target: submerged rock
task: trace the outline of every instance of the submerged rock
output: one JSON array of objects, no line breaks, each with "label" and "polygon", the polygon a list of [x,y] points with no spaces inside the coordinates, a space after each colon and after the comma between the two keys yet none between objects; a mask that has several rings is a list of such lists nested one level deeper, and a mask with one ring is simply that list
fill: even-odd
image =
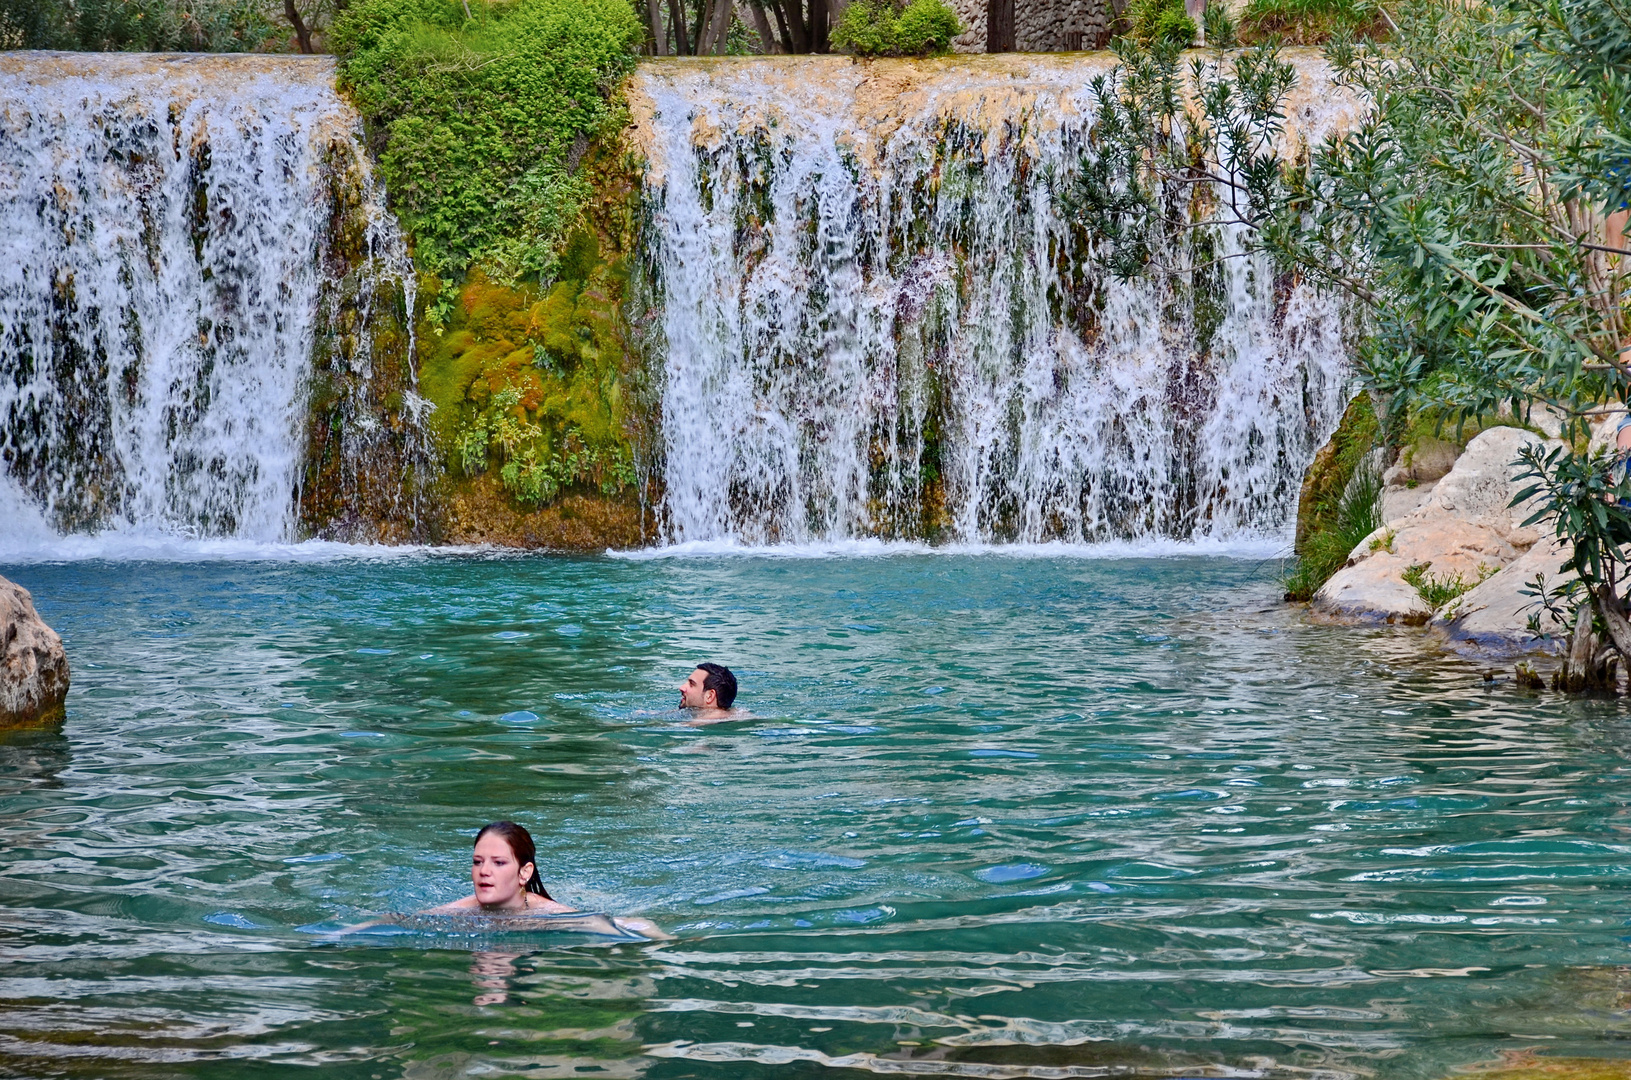
[{"label": "submerged rock", "polygon": [[69,668],[60,637],[39,618],[28,590],[0,576],[0,727],[52,722],[62,717],[69,684]]}]

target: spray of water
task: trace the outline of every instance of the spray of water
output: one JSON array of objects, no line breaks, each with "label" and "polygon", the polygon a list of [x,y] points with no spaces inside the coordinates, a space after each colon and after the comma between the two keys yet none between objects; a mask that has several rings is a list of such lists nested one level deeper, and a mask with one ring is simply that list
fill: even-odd
[{"label": "spray of water", "polygon": [[[281,542],[298,535],[297,498],[308,440],[306,412],[315,342],[366,327],[375,304],[373,288],[334,288],[363,263],[381,269],[412,302],[407,257],[378,191],[369,183],[356,114],[335,94],[330,61],[275,58],[15,53],[0,55],[0,323],[0,442],[7,502],[23,502],[58,532],[120,530]],[[339,369],[367,374],[371,359],[366,342],[330,347]],[[347,296],[345,313],[324,309],[324,295]],[[365,417],[352,441],[368,441]]]},{"label": "spray of water", "polygon": [[[662,516],[670,541],[809,542],[878,535],[965,543],[1282,537],[1292,519],[1302,473],[1340,414],[1344,395],[1343,324],[1339,305],[1277,275],[1237,228],[1218,225],[1206,234],[1218,267],[1206,290],[1153,273],[1119,282],[1063,208],[1065,191],[1090,150],[1096,105],[1088,81],[1111,63],[1104,56],[1004,56],[916,64],[817,58],[646,64],[630,89],[637,139],[648,158],[644,274],[653,320],[648,346],[661,391],[661,435],[654,453],[665,493]],[[1307,143],[1352,122],[1355,107],[1316,57],[1300,55],[1287,144]]]}]

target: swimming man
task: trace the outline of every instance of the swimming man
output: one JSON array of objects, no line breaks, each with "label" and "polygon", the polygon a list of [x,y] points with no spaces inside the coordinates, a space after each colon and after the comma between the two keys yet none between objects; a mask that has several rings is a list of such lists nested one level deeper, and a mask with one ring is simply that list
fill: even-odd
[{"label": "swimming man", "polygon": [[731,707],[737,695],[737,681],[729,668],[713,663],[702,663],[697,666],[686,680],[678,686],[681,708],[695,711],[692,723],[718,722],[734,718]]}]

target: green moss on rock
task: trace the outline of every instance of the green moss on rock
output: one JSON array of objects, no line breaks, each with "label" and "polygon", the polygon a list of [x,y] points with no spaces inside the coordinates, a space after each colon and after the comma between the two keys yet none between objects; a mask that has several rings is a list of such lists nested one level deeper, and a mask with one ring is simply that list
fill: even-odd
[{"label": "green moss on rock", "polygon": [[1366,460],[1382,443],[1381,427],[1368,395],[1361,394],[1351,402],[1330,440],[1318,452],[1305,477],[1299,501],[1295,548],[1298,559],[1285,583],[1287,600],[1308,600],[1345,562],[1355,546],[1381,524],[1379,511],[1380,477]]}]

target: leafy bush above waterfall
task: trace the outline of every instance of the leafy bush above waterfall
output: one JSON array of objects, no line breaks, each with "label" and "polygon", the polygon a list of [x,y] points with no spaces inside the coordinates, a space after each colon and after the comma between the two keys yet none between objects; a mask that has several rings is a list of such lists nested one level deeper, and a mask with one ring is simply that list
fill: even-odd
[{"label": "leafy bush above waterfall", "polygon": [[549,279],[555,274],[558,247],[590,192],[578,169],[591,142],[620,124],[614,88],[631,67],[643,27],[626,0],[514,0],[508,3],[450,0],[357,0],[336,18],[329,41],[341,60],[341,81],[365,116],[393,207],[413,238],[416,264],[430,273],[455,276],[478,264],[495,277]]},{"label": "leafy bush above waterfall", "polygon": [[26,48],[95,51],[174,51],[241,52],[257,50],[273,43],[280,34],[265,0],[0,0],[0,49]]},{"label": "leafy bush above waterfall", "polygon": [[1380,6],[1372,0],[1250,0],[1240,18],[1240,32],[1248,40],[1262,40],[1273,37],[1295,44],[1317,44],[1341,35],[1379,37],[1384,34],[1385,24]]},{"label": "leafy bush above waterfall", "polygon": [[890,0],[855,0],[845,11],[832,31],[831,40],[834,47],[847,50],[864,57],[891,57],[940,55],[949,51],[952,40],[963,32],[956,11],[941,0],[915,0],[903,5]]}]

